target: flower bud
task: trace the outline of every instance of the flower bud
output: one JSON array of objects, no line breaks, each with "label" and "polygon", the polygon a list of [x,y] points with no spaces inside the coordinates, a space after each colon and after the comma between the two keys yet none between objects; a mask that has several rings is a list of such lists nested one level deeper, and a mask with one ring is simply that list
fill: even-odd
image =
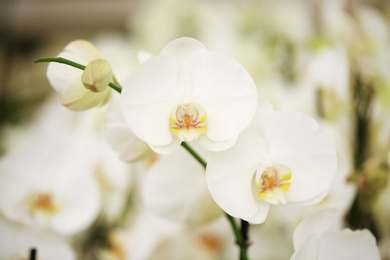
[{"label": "flower bud", "polygon": [[101,92],[107,89],[108,85],[112,79],[113,75],[111,66],[106,60],[100,59],[96,59],[88,64],[85,69],[82,75],[82,82],[85,87],[93,92]]},{"label": "flower bud", "polygon": [[[81,111],[105,104],[109,99],[111,95],[111,88],[106,88],[106,90],[96,93],[85,88],[81,79],[84,71],[78,69],[64,64],[51,62],[49,65],[47,71],[47,77],[51,85],[60,94],[60,102],[69,109],[75,111]],[[81,64],[88,64],[95,60],[100,59],[102,56],[92,43],[82,40],[76,40],[68,44],[58,56]]]}]

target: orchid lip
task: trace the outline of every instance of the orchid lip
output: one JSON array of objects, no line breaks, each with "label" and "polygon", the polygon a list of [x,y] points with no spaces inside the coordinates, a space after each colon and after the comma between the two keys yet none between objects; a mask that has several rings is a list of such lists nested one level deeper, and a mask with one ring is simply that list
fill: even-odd
[{"label": "orchid lip", "polygon": [[193,103],[189,102],[187,103],[183,103],[175,107],[172,112],[170,118],[170,130],[176,135],[183,141],[187,141],[189,142],[194,141],[207,129],[206,118],[206,113],[202,107]]},{"label": "orchid lip", "polygon": [[290,168],[284,165],[279,164],[275,164],[272,166],[265,168],[257,182],[257,186],[259,189],[257,196],[271,204],[275,205],[282,204],[286,204],[287,200],[286,198],[286,194],[290,188],[291,182],[292,173]]}]

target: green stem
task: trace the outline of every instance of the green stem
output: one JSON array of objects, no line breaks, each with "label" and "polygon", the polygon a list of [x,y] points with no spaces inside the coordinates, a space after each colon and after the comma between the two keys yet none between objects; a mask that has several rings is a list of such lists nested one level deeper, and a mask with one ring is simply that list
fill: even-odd
[{"label": "green stem", "polygon": [[369,229],[379,242],[380,238],[380,231],[373,213],[373,206],[376,195],[372,195],[379,191],[375,188],[373,189],[372,183],[367,181],[367,171],[371,171],[374,169],[364,169],[365,163],[369,161],[371,152],[370,144],[372,135],[371,130],[371,114],[374,95],[374,86],[370,83],[365,82],[360,74],[356,72],[353,76],[353,99],[355,123],[353,164],[354,162],[354,178],[364,180],[364,187],[355,182],[358,188],[355,197],[351,206],[345,217],[347,224],[353,229]]},{"label": "green stem", "polygon": [[[40,58],[36,60],[35,59],[35,63],[49,62],[55,62],[64,64],[80,69],[80,70],[84,70],[86,66],[80,64],[64,58],[60,57],[47,57],[45,58]],[[111,81],[108,85],[113,89],[119,93],[121,93],[122,89],[120,86],[112,82]]]},{"label": "green stem", "polygon": [[[226,216],[232,228],[234,235],[236,239],[236,244],[239,246],[240,250],[240,260],[248,260],[247,249],[249,245],[248,238],[248,234],[249,224],[247,221],[241,220],[241,231],[238,227],[235,218],[230,215],[226,213]],[[205,169],[207,166],[207,164],[205,160],[190,146],[185,142],[180,143]]]},{"label": "green stem", "polygon": [[242,240],[240,245],[240,254],[241,260],[247,260],[248,258],[247,254],[247,250],[250,244],[249,241],[249,235],[248,233],[250,224],[246,221],[241,219],[241,234]]},{"label": "green stem", "polygon": [[203,160],[203,158],[197,154],[197,152],[190,147],[186,142],[182,142],[181,144],[196,160],[205,168],[206,168],[207,164],[205,160]]},{"label": "green stem", "polygon": [[248,256],[247,251],[249,245],[248,238],[248,234],[249,224],[247,221],[241,220],[241,231],[238,227],[236,221],[233,217],[226,213],[226,215],[231,226],[233,230],[236,239],[235,243],[239,246],[240,250],[239,254],[240,260],[249,260]]}]

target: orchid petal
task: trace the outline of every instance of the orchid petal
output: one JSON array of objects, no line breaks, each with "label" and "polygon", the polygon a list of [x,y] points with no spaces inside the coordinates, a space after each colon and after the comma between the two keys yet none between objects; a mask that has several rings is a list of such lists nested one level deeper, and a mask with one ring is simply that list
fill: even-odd
[{"label": "orchid petal", "polygon": [[91,42],[84,40],[75,40],[70,43],[64,48],[64,52],[67,52],[72,53],[78,56],[79,58],[88,62],[93,60],[96,59],[101,58],[101,54],[100,53]]},{"label": "orchid petal", "polygon": [[80,79],[75,79],[75,81],[71,83],[72,86],[64,88],[61,93],[61,103],[66,107],[72,110],[79,111],[94,107],[98,105],[102,105],[108,101],[111,93],[108,88],[104,92],[94,93],[84,88],[84,89],[81,88],[82,84],[79,86]]},{"label": "orchid petal", "polygon": [[175,105],[179,103],[179,99],[176,87],[177,75],[179,69],[176,63],[170,59],[165,57],[158,57],[147,60],[139,68],[134,71],[125,84],[122,91],[121,100],[122,109],[124,118],[127,123],[136,136],[149,144],[159,146],[167,145],[172,142],[172,135],[169,128],[169,119],[171,111]]},{"label": "orchid petal", "polygon": [[251,140],[251,133],[246,131],[239,138],[235,146],[222,152],[214,153],[210,153],[206,173],[206,180],[208,184],[209,190],[214,199],[220,207],[230,215],[247,220],[251,220],[258,223],[264,220],[266,213],[268,213],[269,206],[256,198],[253,190],[254,175],[258,162],[249,144]]},{"label": "orchid petal", "polygon": [[[204,169],[192,156],[182,149],[165,156],[161,156],[157,162],[145,173],[145,177],[142,188],[142,193],[146,208],[151,212],[158,216],[170,221],[184,224],[188,222],[193,223],[197,223],[210,220],[220,215],[220,210],[217,205],[213,202],[207,188],[204,178]],[[202,212],[199,211],[204,203],[211,207]]]},{"label": "orchid petal", "polygon": [[163,56],[171,56],[176,58],[180,60],[184,60],[189,58],[194,55],[198,52],[207,50],[205,46],[199,41],[195,39],[186,37],[182,37],[174,40],[169,43],[165,46],[161,52],[162,57]]},{"label": "orchid petal", "polygon": [[105,133],[106,139],[108,143],[113,149],[119,153],[119,158],[124,161],[131,162],[139,160],[147,157],[152,155],[153,153],[148,145],[143,141],[134,135],[134,134],[127,125],[123,117],[122,112],[120,109],[119,96],[116,98],[112,99],[107,110],[107,117],[106,122]]},{"label": "orchid petal", "polygon": [[294,249],[296,250],[302,247],[306,240],[311,236],[319,233],[323,233],[330,230],[331,228],[337,212],[335,208],[328,208],[322,210],[316,211],[309,215],[303,220],[299,224],[296,228],[294,232],[293,239]]},{"label": "orchid petal", "polygon": [[256,110],[257,99],[256,88],[254,83],[248,73],[240,64],[229,57],[222,54],[210,52],[204,52],[194,56],[189,65],[194,83],[194,89],[192,97],[206,110],[208,121],[207,135],[209,139],[217,142],[226,141],[235,137],[247,127],[252,119]]},{"label": "orchid petal", "polygon": [[178,137],[174,136],[173,137],[172,142],[166,145],[156,146],[158,145],[150,145],[150,148],[155,152],[161,154],[167,154],[171,153],[177,149],[181,144],[182,142]]},{"label": "orchid petal", "polygon": [[234,138],[225,141],[217,142],[211,140],[206,136],[208,135],[200,135],[196,142],[203,147],[208,150],[215,152],[222,151],[227,149],[231,147],[236,143],[237,139],[237,137],[232,137]]},{"label": "orchid petal", "polygon": [[320,249],[319,260],[326,260],[330,259],[335,260],[364,260],[368,259],[373,260],[377,260],[381,259],[376,243],[375,237],[367,230],[359,230],[355,231],[347,230],[343,230],[341,231],[331,231],[326,233],[321,236],[320,245]]},{"label": "orchid petal", "polygon": [[318,259],[320,248],[320,234],[316,234],[316,235],[311,236],[299,249],[295,251],[290,260],[309,260]]}]

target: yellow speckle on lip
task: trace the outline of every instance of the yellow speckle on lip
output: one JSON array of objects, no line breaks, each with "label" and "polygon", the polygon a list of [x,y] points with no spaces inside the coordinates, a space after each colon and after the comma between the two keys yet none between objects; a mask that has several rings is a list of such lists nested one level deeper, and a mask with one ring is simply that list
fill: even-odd
[{"label": "yellow speckle on lip", "polygon": [[272,167],[266,168],[262,173],[260,178],[257,183],[257,185],[260,191],[257,194],[258,197],[272,204],[282,204],[286,203],[286,199],[285,195],[289,189],[291,184],[291,180],[292,174],[290,168],[279,164],[277,164]]},{"label": "yellow speckle on lip", "polygon": [[206,121],[206,113],[201,107],[191,103],[186,104],[182,104],[177,106],[172,112],[170,118],[170,128],[171,132],[178,136],[180,140],[185,141],[193,141],[197,139],[207,128]]}]

